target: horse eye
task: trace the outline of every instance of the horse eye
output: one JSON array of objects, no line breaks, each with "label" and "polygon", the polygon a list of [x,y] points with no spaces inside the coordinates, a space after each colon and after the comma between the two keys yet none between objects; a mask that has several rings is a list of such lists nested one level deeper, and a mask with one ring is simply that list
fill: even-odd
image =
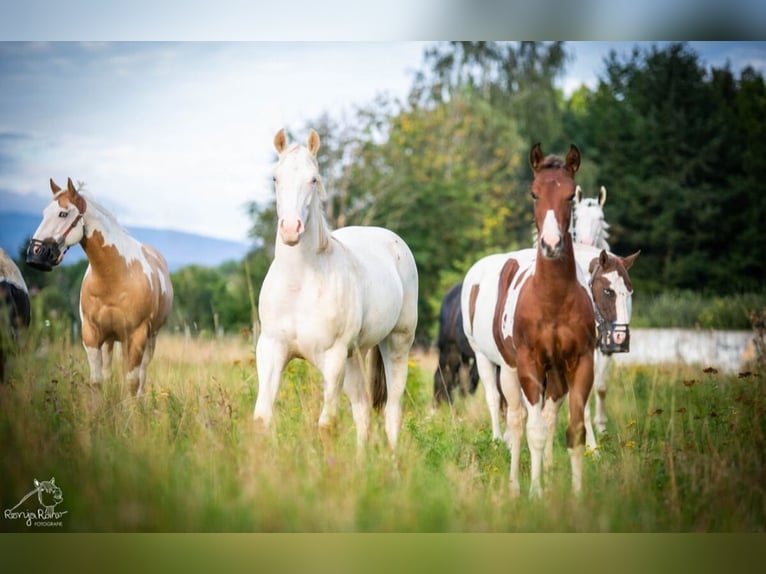
[{"label": "horse eye", "polygon": [[537,195],[534,191],[531,191],[530,194],[533,200],[535,200],[539,199],[538,193]]},{"label": "horse eye", "polygon": [[614,296],[614,292],[613,290],[609,288],[606,288],[603,290],[605,295],[608,297],[612,297]]},{"label": "horse eye", "polygon": [[66,218],[68,215],[68,211],[62,211],[64,210],[60,211],[58,215],[59,215],[60,218]]},{"label": "horse eye", "polygon": [[315,176],[314,176],[311,181],[312,184],[316,184],[318,182],[318,178]]},{"label": "horse eye", "polygon": [[273,176],[272,179],[275,184],[277,183],[277,177],[275,176]]}]

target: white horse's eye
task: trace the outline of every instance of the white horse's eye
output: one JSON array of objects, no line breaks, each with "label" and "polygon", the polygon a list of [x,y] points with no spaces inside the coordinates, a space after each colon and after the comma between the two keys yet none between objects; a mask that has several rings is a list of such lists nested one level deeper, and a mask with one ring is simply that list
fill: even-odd
[{"label": "white horse's eye", "polygon": [[61,210],[63,211],[60,211],[58,215],[59,215],[60,218],[66,218],[68,215],[68,211]]},{"label": "white horse's eye", "polygon": [[315,176],[314,176],[311,181],[312,184],[316,184],[318,182],[318,178]]}]

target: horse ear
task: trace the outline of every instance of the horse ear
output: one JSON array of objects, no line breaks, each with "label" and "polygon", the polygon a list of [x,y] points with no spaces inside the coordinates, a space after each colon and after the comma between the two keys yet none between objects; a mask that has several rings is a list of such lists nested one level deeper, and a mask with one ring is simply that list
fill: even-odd
[{"label": "horse ear", "polygon": [[633,264],[639,255],[641,251],[639,250],[633,254],[621,259],[622,263],[627,271]]},{"label": "horse ear", "polygon": [[581,156],[578,148],[574,144],[570,144],[570,149],[565,159],[565,169],[571,173],[572,177],[577,172],[580,166]]},{"label": "horse ear", "polygon": [[79,195],[78,194],[78,193],[71,179],[72,178],[68,178],[67,183],[67,189],[70,195],[75,196]]},{"label": "horse ear", "polygon": [[539,142],[534,144],[530,151],[529,158],[530,164],[533,170],[533,171],[537,172],[544,159],[544,155],[541,148],[541,144]]},{"label": "horse ear", "polygon": [[50,184],[51,190],[54,196],[55,195],[62,190],[61,189],[57,184],[56,184],[52,178],[50,178]]},{"label": "horse ear", "polygon": [[575,203],[578,204],[582,201],[583,194],[582,189],[580,185],[576,185],[575,196]]},{"label": "horse ear", "polygon": [[315,158],[320,147],[320,139],[318,133],[311,127],[307,142],[308,146],[308,150]]},{"label": "horse ear", "polygon": [[599,263],[602,267],[606,267],[607,264],[609,259],[609,256],[606,250],[602,250],[599,255]]},{"label": "horse ear", "polygon": [[40,485],[40,483],[36,478],[34,479],[33,480],[35,487],[39,487]]},{"label": "horse ear", "polygon": [[55,485],[55,477],[52,477],[50,481],[49,481],[51,485]]},{"label": "horse ear", "polygon": [[284,128],[281,128],[276,134],[273,141],[276,151],[281,154],[286,147],[287,143]]},{"label": "horse ear", "polygon": [[601,207],[605,204],[607,193],[606,187],[602,185],[600,188],[598,198],[598,202]]}]

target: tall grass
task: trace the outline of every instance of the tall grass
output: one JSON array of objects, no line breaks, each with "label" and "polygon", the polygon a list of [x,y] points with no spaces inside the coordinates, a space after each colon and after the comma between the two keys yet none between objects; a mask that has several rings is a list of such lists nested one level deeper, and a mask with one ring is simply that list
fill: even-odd
[{"label": "tall grass", "polygon": [[602,436],[597,455],[587,454],[583,495],[578,499],[571,497],[569,460],[563,445],[566,409],[562,409],[551,473],[545,479],[546,496],[540,501],[528,500],[529,458],[525,443],[521,463],[523,496],[513,501],[508,494],[508,454],[505,446],[492,440],[482,392],[433,411],[431,404],[431,371],[424,359],[411,361],[399,447],[394,455],[388,450],[380,416],[376,415],[370,445],[360,461],[355,457],[355,430],[345,398],[330,453],[324,451],[315,426],[322,405],[318,372],[299,360],[289,364],[277,400],[273,433],[256,433],[250,421],[257,390],[251,345],[239,339],[196,340],[161,336],[143,400],[131,398],[117,376],[97,389],[87,383],[87,365],[81,347],[64,342],[18,357],[9,370],[13,383],[0,388],[0,507],[9,509],[32,488],[32,481],[55,478],[63,493],[61,527],[43,528],[0,517],[3,531],[43,531],[408,532],[530,532],[763,531],[766,521],[764,454],[766,450],[766,385],[762,372],[734,377],[682,366],[616,368],[610,375],[608,435]]}]

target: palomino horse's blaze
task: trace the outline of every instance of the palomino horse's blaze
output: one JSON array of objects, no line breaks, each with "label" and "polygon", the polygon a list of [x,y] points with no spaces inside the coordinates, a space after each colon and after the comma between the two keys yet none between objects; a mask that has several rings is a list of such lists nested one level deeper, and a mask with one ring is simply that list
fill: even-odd
[{"label": "palomino horse's blaze", "polygon": [[5,382],[5,374],[7,354],[16,348],[20,330],[30,325],[30,301],[27,287],[23,277],[17,266],[4,250],[0,247],[0,383]]},{"label": "palomino horse's blaze", "polygon": [[564,396],[569,395],[569,422],[566,440],[571,462],[573,491],[579,492],[582,484],[582,469],[585,438],[584,409],[593,381],[593,364],[596,339],[595,316],[586,278],[576,263],[569,227],[575,190],[574,176],[580,165],[580,153],[573,144],[564,161],[554,156],[545,157],[538,143],[530,151],[530,163],[535,174],[531,192],[538,235],[537,249],[518,252],[517,256],[493,255],[480,260],[469,271],[463,283],[462,308],[465,332],[475,352],[480,375],[485,382],[494,381],[496,365],[500,366],[500,386],[508,405],[507,411],[508,443],[511,451],[510,484],[512,495],[519,492],[518,469],[524,422],[526,417],[527,439],[531,454],[531,474],[530,495],[541,494],[541,471],[544,449],[547,468],[551,461],[546,444],[548,430],[555,419]]},{"label": "palomino horse's blaze", "polygon": [[326,447],[328,431],[337,416],[341,387],[350,400],[360,451],[367,439],[370,421],[371,399],[364,371],[365,358],[371,350],[372,407],[385,407],[385,428],[390,446],[396,446],[401,420],[401,398],[405,387],[409,352],[413,341],[417,319],[418,274],[413,255],[403,240],[391,231],[376,227],[347,227],[331,232],[325,220],[321,202],[325,197],[316,157],[320,144],[319,135],[311,129],[306,147],[297,145],[288,146],[284,130],[275,135],[274,144],[279,156],[274,175],[278,223],[275,256],[262,285],[259,301],[261,331],[256,350],[259,389],[254,411],[254,421],[269,427],[282,372],[289,359],[300,356],[317,367],[324,378],[324,402],[318,423]]},{"label": "palomino horse's blaze", "polygon": [[[439,351],[438,366],[434,374],[434,405],[437,406],[445,400],[452,405],[452,391],[457,388],[463,397],[467,392],[474,393],[478,385],[479,376],[475,361],[475,355],[464,333],[462,313],[460,305],[462,288],[462,282],[450,287],[442,301],[439,317],[439,327],[437,341],[437,347]],[[469,378],[468,385],[464,384],[461,374],[464,366],[467,370]]]},{"label": "palomino horse's blaze", "polygon": [[114,216],[88,196],[78,192],[69,178],[64,190],[50,180],[53,201],[43,210],[43,219],[28,247],[27,263],[42,270],[50,270],[61,262],[67,249],[79,242],[89,261],[81,287],[80,298],[80,312],[82,324],[82,339],[89,363],[91,382],[102,383],[105,372],[110,373],[113,344],[119,341],[122,345],[126,378],[132,392],[137,396],[143,392],[147,367],[153,355],[157,334],[169,316],[173,300],[173,289],[165,260],[153,247],[141,243],[127,233],[117,222]]}]

